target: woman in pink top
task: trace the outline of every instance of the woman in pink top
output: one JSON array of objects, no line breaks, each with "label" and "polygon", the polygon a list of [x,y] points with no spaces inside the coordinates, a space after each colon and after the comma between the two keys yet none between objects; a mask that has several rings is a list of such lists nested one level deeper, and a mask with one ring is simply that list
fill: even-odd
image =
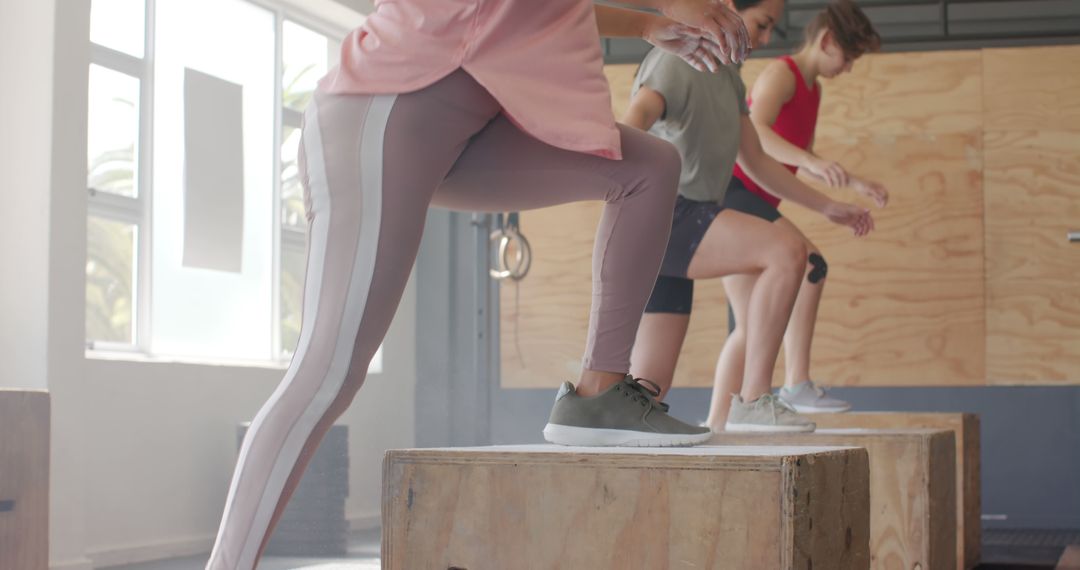
[{"label": "woman in pink top", "polygon": [[664,251],[680,168],[678,153],[668,143],[614,123],[598,35],[638,36],[671,51],[701,70],[743,60],[749,48],[746,30],[737,16],[714,0],[631,0],[635,4],[659,9],[664,16],[594,5],[586,0],[401,0],[376,3],[375,12],[343,43],[341,65],[325,77],[306,113],[300,159],[310,228],[302,330],[295,355],[279,387],[255,417],[243,443],[208,570],[254,569],[275,523],[324,434],[350,404],[391,321],[417,253],[428,206],[496,212],[545,207],[576,200],[606,201],[595,242],[593,303],[579,387],[561,390],[552,419],[561,425],[560,443],[608,445],[674,445],[704,441],[709,431],[673,420],[645,385],[627,376],[630,349]]}]

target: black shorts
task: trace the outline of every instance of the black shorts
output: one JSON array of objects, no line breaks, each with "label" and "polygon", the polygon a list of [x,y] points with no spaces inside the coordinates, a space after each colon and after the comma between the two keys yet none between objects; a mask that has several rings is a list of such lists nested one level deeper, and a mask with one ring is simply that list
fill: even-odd
[{"label": "black shorts", "polygon": [[770,204],[759,195],[747,189],[739,178],[733,177],[721,205],[726,209],[730,209],[773,222],[782,217],[778,209]]},{"label": "black shorts", "polygon": [[673,223],[667,248],[658,278],[645,309],[645,313],[664,313],[691,314],[693,300],[693,281],[686,277],[688,266],[711,223],[721,211],[728,208],[773,222],[781,217],[778,210],[756,194],[748,190],[738,178],[732,177],[722,203],[693,201],[678,195],[673,214]]}]

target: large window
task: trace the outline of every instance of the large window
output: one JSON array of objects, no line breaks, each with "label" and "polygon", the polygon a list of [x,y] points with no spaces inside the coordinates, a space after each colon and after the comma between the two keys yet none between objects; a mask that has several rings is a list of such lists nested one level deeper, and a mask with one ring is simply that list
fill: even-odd
[{"label": "large window", "polygon": [[89,195],[86,283],[86,339],[90,350],[131,351],[160,356],[218,360],[266,361],[287,359],[298,341],[304,273],[307,223],[297,164],[302,114],[317,84],[337,55],[336,34],[306,23],[267,0],[93,0],[91,18],[87,184]]}]

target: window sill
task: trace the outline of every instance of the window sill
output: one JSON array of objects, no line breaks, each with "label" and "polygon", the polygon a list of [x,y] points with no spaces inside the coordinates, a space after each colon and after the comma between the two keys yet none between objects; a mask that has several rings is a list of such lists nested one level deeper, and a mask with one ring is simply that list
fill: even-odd
[{"label": "window sill", "polygon": [[86,359],[102,361],[118,361],[145,364],[175,364],[203,366],[279,370],[284,370],[288,368],[289,360],[271,361],[232,359],[149,355],[143,352],[115,350],[87,349],[84,354]]},{"label": "window sill", "polygon": [[[272,370],[284,371],[288,369],[291,358],[277,361],[258,361],[254,360],[201,358],[195,357],[148,355],[142,352],[134,351],[98,349],[86,349],[84,355],[87,360],[91,360],[111,362],[125,362],[143,364],[159,364],[220,367]],[[381,354],[374,359],[368,371],[368,377],[382,374],[384,370]]]}]

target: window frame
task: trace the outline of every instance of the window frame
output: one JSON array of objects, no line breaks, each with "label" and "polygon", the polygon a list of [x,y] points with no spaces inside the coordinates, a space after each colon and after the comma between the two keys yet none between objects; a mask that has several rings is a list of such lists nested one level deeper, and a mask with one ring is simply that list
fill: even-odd
[{"label": "window frame", "polygon": [[[138,137],[136,144],[136,194],[133,198],[87,188],[87,218],[96,217],[133,225],[136,233],[133,286],[133,343],[124,343],[86,339],[86,354],[105,357],[111,352],[123,356],[176,361],[169,355],[157,355],[150,350],[153,333],[151,302],[153,292],[152,273],[153,229],[152,225],[154,136],[156,0],[145,0],[143,57],[138,57],[89,41],[89,63],[139,80]],[[275,36],[274,71],[274,112],[272,172],[272,260],[271,307],[273,327],[268,339],[270,358],[262,363],[281,366],[288,363],[292,352],[281,346],[281,276],[282,258],[286,248],[295,253],[306,251],[306,232],[284,226],[281,219],[282,197],[281,147],[286,127],[301,128],[302,113],[285,107],[283,99],[284,55],[284,26],[287,21],[328,38],[328,68],[336,64],[334,52],[349,30],[331,23],[285,0],[240,0],[270,12],[274,18]],[[223,363],[216,357],[191,357],[190,360]]]}]

